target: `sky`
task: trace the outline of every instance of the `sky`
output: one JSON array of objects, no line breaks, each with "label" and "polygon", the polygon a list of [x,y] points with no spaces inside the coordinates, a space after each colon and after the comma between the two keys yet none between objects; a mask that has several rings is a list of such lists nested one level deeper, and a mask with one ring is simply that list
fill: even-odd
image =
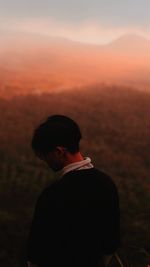
[{"label": "sky", "polygon": [[95,43],[107,43],[125,34],[139,34],[144,36],[150,40],[150,0],[25,0],[0,0],[0,31],[1,33],[22,32],[33,33],[45,35],[59,36],[82,42]]}]

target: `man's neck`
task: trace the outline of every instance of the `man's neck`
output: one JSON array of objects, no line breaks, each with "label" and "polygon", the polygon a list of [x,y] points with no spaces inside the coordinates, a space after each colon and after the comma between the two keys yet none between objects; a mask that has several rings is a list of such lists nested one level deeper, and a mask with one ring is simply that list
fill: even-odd
[{"label": "man's neck", "polygon": [[94,167],[92,163],[91,164],[91,159],[88,157],[84,158],[84,159],[73,162],[63,168],[60,173],[60,177],[62,177],[67,173],[71,171],[74,171],[86,169],[90,169]]},{"label": "man's neck", "polygon": [[67,156],[66,159],[64,163],[64,167],[65,167],[70,164],[84,160],[84,159],[80,152],[78,152],[74,154],[68,153],[67,152]]}]

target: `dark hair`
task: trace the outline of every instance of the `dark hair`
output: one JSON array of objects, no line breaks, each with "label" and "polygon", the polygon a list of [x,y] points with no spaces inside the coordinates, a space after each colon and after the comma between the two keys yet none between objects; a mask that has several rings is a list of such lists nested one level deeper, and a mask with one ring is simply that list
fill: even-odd
[{"label": "dark hair", "polygon": [[57,146],[62,146],[66,148],[70,153],[74,153],[79,151],[79,144],[81,137],[81,133],[79,127],[75,121],[74,121],[70,118],[63,115],[53,115],[49,117],[48,117],[46,121],[43,123],[35,130],[32,141],[32,147],[36,154],[46,154],[51,151]]}]

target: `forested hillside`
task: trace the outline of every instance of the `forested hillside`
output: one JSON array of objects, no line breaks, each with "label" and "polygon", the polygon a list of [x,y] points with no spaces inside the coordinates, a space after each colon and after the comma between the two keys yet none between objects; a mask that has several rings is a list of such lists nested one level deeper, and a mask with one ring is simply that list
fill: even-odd
[{"label": "forested hillside", "polygon": [[0,177],[0,265],[4,267],[17,267],[21,266],[21,261],[36,199],[44,187],[55,180],[54,175],[43,162],[35,158],[30,146],[33,130],[44,119],[49,115],[61,113],[70,116],[78,122],[83,133],[83,139],[81,143],[81,148],[84,155],[91,157],[96,167],[100,168],[111,174],[119,190],[121,213],[121,227],[122,243],[119,252],[124,264],[129,264],[125,266],[147,267],[150,251],[150,239],[149,235],[150,229],[149,225],[150,217],[150,94],[134,90],[130,88],[108,87],[104,85],[78,89],[74,88],[70,91],[37,95],[17,96],[8,100],[0,98]]}]

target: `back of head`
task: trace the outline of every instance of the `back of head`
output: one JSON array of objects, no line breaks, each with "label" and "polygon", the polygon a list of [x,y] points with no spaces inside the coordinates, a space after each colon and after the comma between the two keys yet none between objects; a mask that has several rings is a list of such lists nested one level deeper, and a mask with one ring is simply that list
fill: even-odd
[{"label": "back of head", "polygon": [[58,146],[60,146],[64,147],[71,153],[75,153],[79,151],[79,144],[81,137],[81,133],[79,127],[75,121],[68,117],[63,115],[53,115],[49,117],[48,117],[46,121],[43,123],[35,130],[32,141],[32,147],[36,154],[46,154],[54,149]]}]

